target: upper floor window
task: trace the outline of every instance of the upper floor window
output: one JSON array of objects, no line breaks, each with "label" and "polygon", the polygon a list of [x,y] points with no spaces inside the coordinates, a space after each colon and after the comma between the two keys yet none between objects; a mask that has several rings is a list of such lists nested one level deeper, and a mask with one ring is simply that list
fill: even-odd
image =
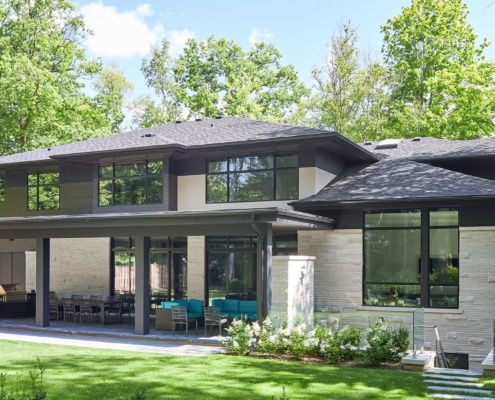
[{"label": "upper floor window", "polygon": [[4,173],[0,173],[0,202],[1,202],[5,201],[6,191],[6,186],[5,175]]},{"label": "upper floor window", "polygon": [[59,172],[37,172],[28,174],[28,210],[50,210],[59,208]]},{"label": "upper floor window", "polygon": [[163,198],[163,191],[162,187],[163,183],[162,174],[163,166],[161,161],[148,161],[139,163],[112,164],[102,165],[99,166],[99,206],[126,205],[156,204],[162,202]]},{"label": "upper floor window", "polygon": [[298,160],[298,154],[272,154],[270,155],[256,155],[236,157],[228,157],[208,160],[207,185],[207,203],[247,202],[252,201],[285,200],[293,200],[298,198],[299,181]]}]

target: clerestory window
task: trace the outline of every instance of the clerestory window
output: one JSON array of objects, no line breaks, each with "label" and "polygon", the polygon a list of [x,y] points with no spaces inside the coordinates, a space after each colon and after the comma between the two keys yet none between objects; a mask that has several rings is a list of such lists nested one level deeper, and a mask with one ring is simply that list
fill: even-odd
[{"label": "clerestory window", "polygon": [[99,166],[99,186],[98,201],[99,206],[158,204],[163,201],[163,181],[162,174],[163,166],[161,161],[149,161],[145,162],[125,163],[119,164],[115,163]]},{"label": "clerestory window", "polygon": [[298,154],[270,154],[268,155],[255,155],[221,158],[208,160],[207,171],[207,203],[219,203],[242,202],[278,200],[293,200],[298,198],[299,186]]}]

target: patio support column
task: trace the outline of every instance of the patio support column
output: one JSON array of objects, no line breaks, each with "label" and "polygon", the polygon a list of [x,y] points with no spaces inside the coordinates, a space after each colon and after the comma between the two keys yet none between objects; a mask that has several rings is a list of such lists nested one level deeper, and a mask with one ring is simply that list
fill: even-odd
[{"label": "patio support column", "polygon": [[135,333],[138,334],[145,335],[149,333],[150,295],[150,261],[149,257],[150,245],[150,237],[144,236],[139,236],[135,238],[135,260],[136,264],[135,275]]},{"label": "patio support column", "polygon": [[41,327],[45,327],[49,326],[49,292],[50,270],[50,238],[37,238],[36,243],[36,319],[36,326]]},{"label": "patio support column", "polygon": [[271,224],[256,225],[258,238],[257,245],[257,312],[259,320],[264,320],[268,315],[272,299],[272,228]]}]

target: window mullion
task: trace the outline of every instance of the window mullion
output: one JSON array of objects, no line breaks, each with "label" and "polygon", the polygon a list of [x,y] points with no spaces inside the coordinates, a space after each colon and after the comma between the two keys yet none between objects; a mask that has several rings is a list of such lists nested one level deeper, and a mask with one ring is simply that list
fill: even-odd
[{"label": "window mullion", "polygon": [[429,213],[427,208],[421,208],[421,259],[420,263],[421,267],[420,269],[421,273],[420,277],[421,287],[421,307],[429,307],[429,284],[428,280],[429,274],[429,255],[430,251],[429,230]]}]

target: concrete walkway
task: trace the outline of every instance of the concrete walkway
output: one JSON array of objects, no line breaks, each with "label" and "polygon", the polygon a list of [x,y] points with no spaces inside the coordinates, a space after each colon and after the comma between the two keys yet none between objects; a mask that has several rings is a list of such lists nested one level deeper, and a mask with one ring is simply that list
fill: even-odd
[{"label": "concrete walkway", "polygon": [[191,334],[187,336],[178,333],[174,335],[170,332],[150,329],[150,335],[138,335],[133,332],[133,327],[129,325],[112,325],[64,323],[60,321],[51,321],[50,326],[45,328],[35,327],[34,320],[26,319],[2,319],[0,323],[0,339],[60,345],[143,352],[176,355],[199,356],[222,352],[224,348],[221,343],[221,338],[217,336],[207,337],[201,335],[201,330],[198,331],[199,335]]}]

